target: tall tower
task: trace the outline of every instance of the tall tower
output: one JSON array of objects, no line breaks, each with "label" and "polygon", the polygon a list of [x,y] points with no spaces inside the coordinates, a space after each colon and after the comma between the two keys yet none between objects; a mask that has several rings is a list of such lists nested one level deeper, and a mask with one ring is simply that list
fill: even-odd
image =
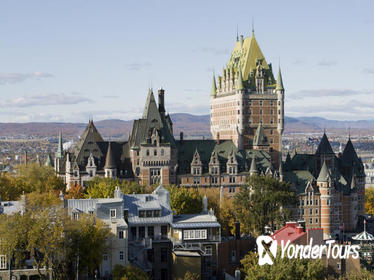
[{"label": "tall tower", "polygon": [[254,142],[256,131],[261,122],[264,135],[269,145],[269,151],[274,165],[278,166],[280,158],[282,135],[284,127],[284,90],[281,72],[279,71],[277,80],[275,80],[272,69],[272,65],[267,63],[257,42],[253,30],[251,36],[247,38],[241,37],[237,40],[228,63],[223,69],[222,75],[217,76],[217,80],[213,75],[213,83],[210,97],[211,105],[211,132],[214,139],[220,138],[232,140],[239,149],[255,149]]}]

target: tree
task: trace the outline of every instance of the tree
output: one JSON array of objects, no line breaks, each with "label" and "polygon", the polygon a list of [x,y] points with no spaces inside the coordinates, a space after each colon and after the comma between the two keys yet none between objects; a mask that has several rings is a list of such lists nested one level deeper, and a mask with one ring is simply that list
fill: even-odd
[{"label": "tree", "polygon": [[96,177],[91,181],[89,181],[87,187],[85,197],[87,198],[91,197],[92,198],[102,198],[113,197],[115,189],[119,187],[124,194],[141,193],[150,193],[155,189],[155,185],[147,186],[142,186],[137,183],[138,182],[122,181],[118,180],[120,179],[104,178]]},{"label": "tree", "polygon": [[168,189],[170,193],[170,202],[172,210],[176,214],[191,214],[198,213],[202,212],[202,197],[196,189],[192,188],[179,187],[175,186],[169,186]]},{"label": "tree", "polygon": [[75,185],[72,185],[68,191],[67,191],[65,195],[65,199],[79,199],[84,198],[84,192],[83,187],[79,184]]},{"label": "tree", "polygon": [[192,273],[189,271],[187,271],[184,276],[184,280],[200,280],[200,275],[196,273]]},{"label": "tree", "polygon": [[113,270],[112,271],[113,280],[148,280],[149,278],[147,274],[139,268],[135,266],[128,264],[126,267],[121,265],[115,265]]},{"label": "tree", "polygon": [[[32,257],[39,272],[41,278],[45,277],[39,269],[45,266],[52,270],[52,279],[74,279],[77,261],[79,258],[79,271],[87,273],[92,278],[96,269],[98,268],[101,262],[103,253],[107,251],[111,243],[111,235],[110,231],[103,223],[103,222],[92,215],[84,214],[80,214],[78,220],[71,219],[66,209],[60,207],[59,203],[53,199],[57,196],[51,196],[52,191],[42,194],[37,192],[27,195],[26,204],[26,212],[22,214],[19,213],[11,215],[0,215],[0,252],[14,259],[14,266],[22,267],[28,251]],[[35,201],[28,200],[35,198],[36,197]]]},{"label": "tree", "polygon": [[200,195],[202,196],[206,195],[208,202],[208,209],[213,209],[214,213],[218,220],[221,225],[221,229],[223,233],[227,235],[234,234],[235,230],[234,231],[235,226],[236,216],[233,199],[227,197],[223,197],[221,206],[220,201],[220,190],[217,188],[200,188],[199,191]]},{"label": "tree", "polygon": [[369,214],[373,215],[374,213],[374,188],[370,187],[365,189],[365,200],[366,198],[365,207],[366,213]]},{"label": "tree", "polygon": [[266,264],[262,266],[258,266],[258,256],[256,253],[250,252],[245,256],[241,263],[243,267],[242,271],[245,276],[245,280],[254,280],[258,279],[265,280],[281,280],[285,279],[292,280],[297,280],[301,279],[310,280],[317,280],[325,278],[325,268],[321,260],[296,259],[281,258],[281,254],[279,250],[276,259],[274,260],[274,264],[270,265]]},{"label": "tree", "polygon": [[278,181],[270,176],[251,176],[248,181],[247,186],[243,186],[235,196],[235,210],[238,218],[242,225],[244,230],[248,232],[262,233],[266,225],[271,225],[272,229],[274,229],[276,223],[281,223],[288,219],[289,214],[286,207],[292,206],[296,204],[296,194],[290,189],[290,185],[287,183]]},{"label": "tree", "polygon": [[20,187],[23,192],[28,193],[36,191],[42,193],[49,190],[64,191],[65,189],[65,184],[62,179],[56,176],[53,168],[49,166],[40,166],[35,163],[31,164],[25,165],[20,165],[16,167],[17,174],[15,178],[16,181],[15,184]]},{"label": "tree", "polygon": [[1,175],[0,173],[0,196],[1,200],[6,201],[13,201],[18,199],[22,192],[21,188],[16,185],[15,182],[14,177],[13,177],[6,173],[2,173]]}]

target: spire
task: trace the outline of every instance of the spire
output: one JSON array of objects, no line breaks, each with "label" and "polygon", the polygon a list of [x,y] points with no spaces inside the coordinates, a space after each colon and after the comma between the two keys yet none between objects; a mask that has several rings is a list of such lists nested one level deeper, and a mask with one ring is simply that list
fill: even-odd
[{"label": "spire", "polygon": [[216,96],[217,90],[216,81],[214,73],[213,74],[213,79],[212,86],[211,95],[212,97]]},{"label": "spire", "polygon": [[237,26],[236,35],[236,40],[238,43],[239,39],[238,28],[238,24]]},{"label": "spire", "polygon": [[332,149],[328,139],[325,132],[324,132],[323,136],[321,140],[317,149],[316,154],[334,154],[334,153]]},{"label": "spire", "polygon": [[284,91],[284,89],[282,77],[281,70],[280,66],[279,65],[278,77],[276,86],[276,90],[283,91]]},{"label": "spire", "polygon": [[62,138],[62,134],[63,133],[59,132],[58,141],[58,146],[57,153],[56,157],[58,158],[62,158],[63,156],[63,151]]},{"label": "spire", "polygon": [[268,145],[267,139],[265,135],[264,128],[263,130],[262,122],[260,122],[257,127],[253,142],[253,146],[264,146]]},{"label": "spire", "polygon": [[252,159],[251,165],[250,168],[250,175],[257,174],[258,174],[257,166],[256,163],[256,159],[255,154]]},{"label": "spire", "polygon": [[48,154],[47,157],[46,161],[44,165],[46,166],[50,166],[53,167],[52,159],[50,154]]},{"label": "spire", "polygon": [[317,182],[328,182],[328,181],[331,177],[330,178],[330,173],[326,163],[324,160],[321,170],[317,179]]},{"label": "spire", "polygon": [[116,165],[112,151],[111,144],[111,142],[109,142],[108,147],[104,169],[115,169],[116,167]]},{"label": "spire", "polygon": [[239,66],[238,72],[238,76],[236,88],[238,90],[242,90],[244,89],[243,80],[240,67]]}]

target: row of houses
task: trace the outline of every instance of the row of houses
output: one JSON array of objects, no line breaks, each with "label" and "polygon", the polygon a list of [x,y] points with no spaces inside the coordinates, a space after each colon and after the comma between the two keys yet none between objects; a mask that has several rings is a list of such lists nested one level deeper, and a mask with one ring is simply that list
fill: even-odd
[{"label": "row of houses", "polygon": [[[207,197],[203,198],[203,212],[195,214],[175,215],[171,210],[169,192],[160,185],[150,194],[136,194],[124,195],[119,188],[115,189],[114,198],[86,199],[63,199],[63,204],[72,219],[78,219],[85,214],[94,215],[105,223],[113,235],[109,248],[102,257],[99,274],[102,279],[111,279],[111,273],[115,265],[119,264],[125,266],[129,263],[140,268],[155,280],[183,279],[187,271],[199,274],[202,279],[220,279],[226,273],[233,275],[240,264],[240,260],[249,250],[253,249],[254,239],[241,239],[239,225],[236,238],[224,240],[221,234],[221,227],[213,211],[208,209]],[[24,202],[21,198],[21,201],[2,202],[2,212],[9,215],[16,212],[25,211]],[[8,269],[6,256],[0,256],[1,269]]]}]

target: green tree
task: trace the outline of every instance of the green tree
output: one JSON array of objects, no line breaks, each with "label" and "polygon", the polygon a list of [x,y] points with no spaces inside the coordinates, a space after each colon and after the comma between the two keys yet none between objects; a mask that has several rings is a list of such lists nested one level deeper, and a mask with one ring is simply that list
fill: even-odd
[{"label": "green tree", "polygon": [[175,186],[171,186],[167,188],[170,193],[170,202],[172,210],[176,214],[189,214],[200,213],[202,210],[202,197],[196,189],[192,188],[179,187]]},{"label": "green tree", "polygon": [[1,200],[6,201],[12,201],[17,200],[22,193],[22,189],[18,186],[15,183],[15,178],[6,173],[4,174],[5,173],[1,174],[0,175],[0,196]]},{"label": "green tree", "polygon": [[96,177],[91,181],[87,182],[87,185],[85,197],[90,198],[88,197],[95,198],[102,198],[113,197],[115,190],[118,186],[124,194],[141,193],[150,193],[155,189],[155,185],[147,186],[140,186],[137,182],[123,181],[118,180],[120,179],[104,178]]},{"label": "green tree", "polygon": [[[124,268],[119,268],[116,271],[120,272],[121,277],[120,280],[149,280],[149,278],[147,274],[139,268],[135,266],[129,264]],[[116,279],[115,277],[114,280]]]},{"label": "green tree", "polygon": [[288,219],[289,214],[286,207],[296,205],[296,193],[290,189],[290,185],[287,183],[278,181],[270,176],[251,176],[248,181],[247,186],[241,187],[240,191],[235,196],[235,212],[244,229],[248,232],[262,233],[266,225],[270,225],[274,229],[276,223],[281,223]]},{"label": "green tree", "polygon": [[294,258],[296,259],[281,258],[281,253],[279,251],[273,265],[268,265],[266,264],[262,266],[258,266],[258,256],[256,253],[250,252],[245,256],[241,263],[243,267],[242,271],[245,276],[245,280],[254,280],[258,279],[265,280],[297,280],[301,279],[310,280],[319,280],[325,278],[325,268],[321,260],[310,260],[302,259]]},{"label": "green tree", "polygon": [[17,174],[15,178],[16,179],[16,183],[25,193],[29,193],[34,191],[43,192],[50,190],[57,190],[57,191],[65,189],[65,185],[62,179],[56,176],[53,168],[48,166],[40,166],[35,163],[31,164],[25,165],[20,165],[16,167]]}]

